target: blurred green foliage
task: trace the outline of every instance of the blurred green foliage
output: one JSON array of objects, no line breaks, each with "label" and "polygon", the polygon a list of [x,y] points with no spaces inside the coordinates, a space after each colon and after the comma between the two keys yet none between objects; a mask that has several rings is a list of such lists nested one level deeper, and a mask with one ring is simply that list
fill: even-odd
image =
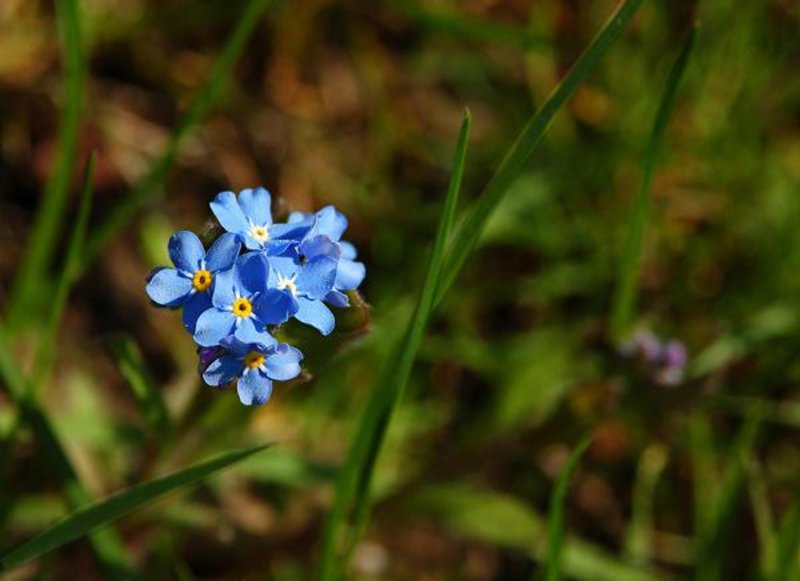
[{"label": "blurred green foliage", "polygon": [[[615,1],[325,2],[89,0],[5,0],[0,5],[0,278],[0,531],[0,555],[20,546],[76,507],[194,464],[212,455],[266,441],[275,445],[193,488],[160,500],[85,541],[65,545],[9,574],[61,578],[307,578],[313,574],[336,481],[371,389],[414,311],[444,200],[463,108],[474,114],[460,206],[474,202],[512,142],[613,11]],[[799,7],[788,1],[649,1],[565,106],[488,221],[474,253],[433,318],[376,462],[371,499],[374,509],[354,549],[349,578],[523,579],[542,574],[552,536],[547,514],[559,476],[584,433],[593,439],[554,506],[565,526],[559,561],[562,576],[581,579],[744,578],[790,579],[800,575],[798,353],[800,120]],[[285,213],[334,203],[352,220],[349,232],[369,266],[363,304],[342,315],[332,343],[293,327],[284,329],[307,353],[305,378],[285,387],[262,409],[244,409],[232,393],[200,385],[193,348],[176,314],[151,308],[142,290],[148,270],[161,262],[172,229],[206,229],[209,199],[220,190],[268,186]],[[652,175],[647,226],[634,283],[636,310],[627,331],[642,329],[685,343],[690,357],[683,381],[663,386],[645,353],[622,346],[610,318],[646,149],[669,70],[695,21],[702,25]],[[79,206],[84,165],[90,150],[97,153],[87,252],[76,281],[72,247],[83,247]],[[50,370],[49,338],[58,326]]]}]

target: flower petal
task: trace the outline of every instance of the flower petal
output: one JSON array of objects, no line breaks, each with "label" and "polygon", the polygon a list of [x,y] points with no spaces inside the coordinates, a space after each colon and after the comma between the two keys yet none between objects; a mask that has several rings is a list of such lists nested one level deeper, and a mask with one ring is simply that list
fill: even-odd
[{"label": "flower petal", "polygon": [[269,260],[270,270],[268,282],[268,287],[275,288],[278,282],[279,276],[285,279],[293,277],[299,273],[300,266],[291,258],[285,257],[270,257]]},{"label": "flower petal", "polygon": [[202,243],[194,232],[184,230],[176,233],[171,236],[168,243],[168,252],[173,263],[178,269],[188,273],[194,273],[199,269],[201,261],[205,258],[205,250]]},{"label": "flower petal", "polygon": [[245,216],[251,220],[256,225],[263,226],[272,224],[271,205],[271,195],[264,187],[253,189],[245,189],[240,192],[238,198],[239,204]]},{"label": "flower petal", "polygon": [[313,300],[303,297],[297,297],[299,309],[295,316],[300,321],[316,328],[324,335],[328,335],[333,330],[335,323],[335,319],[330,309],[320,301]]},{"label": "flower petal", "polygon": [[184,326],[189,333],[193,335],[196,328],[196,323],[201,314],[213,306],[209,292],[197,292],[189,297],[183,307],[183,312],[182,317]]},{"label": "flower petal", "polygon": [[313,299],[322,299],[333,287],[337,271],[337,260],[326,256],[320,256],[311,260],[303,267],[298,276],[296,282],[298,291],[303,293]]},{"label": "flower petal", "polygon": [[247,231],[249,225],[245,216],[238,202],[234,193],[230,191],[226,191],[218,194],[210,204],[210,208],[224,229],[230,232],[242,235]]},{"label": "flower petal", "polygon": [[340,259],[355,260],[357,256],[357,251],[354,245],[347,241],[339,241],[340,251],[341,249],[341,254]]},{"label": "flower petal", "polygon": [[271,239],[265,244],[264,251],[267,256],[295,256],[296,254],[297,241],[289,239]]},{"label": "flower petal", "polygon": [[214,276],[212,295],[212,302],[215,307],[221,310],[227,309],[231,307],[235,299],[235,291],[237,282],[235,269],[218,272]]},{"label": "flower petal", "polygon": [[212,245],[206,255],[206,268],[213,273],[216,272],[230,269],[239,255],[241,248],[241,243],[237,235],[230,233],[225,233],[216,240]]},{"label": "flower petal", "polygon": [[320,256],[326,256],[338,260],[341,253],[339,246],[326,235],[319,235],[307,239],[302,242],[299,247],[300,254],[310,259]]},{"label": "flower petal", "polygon": [[339,260],[334,287],[338,290],[352,290],[358,287],[364,279],[366,272],[365,266],[362,262],[347,260]]},{"label": "flower petal", "polygon": [[160,268],[151,272],[146,287],[146,291],[150,299],[158,305],[171,307],[180,306],[190,293],[192,289],[192,281],[175,269],[171,268]]},{"label": "flower petal", "polygon": [[272,288],[267,290],[259,296],[254,305],[254,310],[258,318],[264,323],[268,325],[275,325],[284,323],[298,311],[298,302],[289,291]]},{"label": "flower petal", "polygon": [[266,369],[267,376],[274,380],[286,381],[295,378],[300,374],[301,370],[299,363],[303,358],[302,354],[298,349],[282,343],[276,350],[274,354],[266,357]]},{"label": "flower petal", "polygon": [[287,223],[282,223],[274,224],[270,227],[269,231],[271,239],[285,239],[300,240],[305,236],[314,224],[313,215],[308,218],[302,218],[296,221]]},{"label": "flower petal", "polygon": [[312,229],[313,235],[326,235],[335,241],[340,240],[348,225],[348,221],[342,213],[337,211],[334,206],[330,205],[323,208],[316,213],[316,221]]},{"label": "flower petal", "polygon": [[349,297],[345,294],[341,292],[336,290],[332,290],[325,296],[324,301],[329,304],[335,307],[342,308],[349,307]]},{"label": "flower petal", "polygon": [[236,263],[236,270],[239,281],[244,290],[252,294],[262,291],[267,287],[269,268],[267,261],[264,254],[254,252],[245,254],[238,259]]},{"label": "flower petal", "polygon": [[205,383],[215,387],[223,385],[230,382],[242,373],[243,368],[243,364],[242,360],[232,355],[224,355],[217,359],[210,364],[202,375]]},{"label": "flower petal", "polygon": [[314,217],[314,213],[309,213],[294,211],[289,214],[287,221],[290,224],[295,224],[306,220],[313,221]]},{"label": "flower petal", "polygon": [[240,321],[234,332],[234,337],[243,343],[252,344],[256,343],[261,344],[269,344],[271,337],[268,333],[263,323],[259,323],[253,316]]},{"label": "flower petal", "polygon": [[266,375],[255,370],[249,370],[239,379],[237,389],[240,400],[244,405],[262,405],[269,400],[272,390],[272,383]]},{"label": "flower petal", "polygon": [[233,332],[235,317],[232,312],[211,308],[202,313],[197,320],[195,327],[194,340],[201,346],[209,347],[219,344],[221,340]]}]

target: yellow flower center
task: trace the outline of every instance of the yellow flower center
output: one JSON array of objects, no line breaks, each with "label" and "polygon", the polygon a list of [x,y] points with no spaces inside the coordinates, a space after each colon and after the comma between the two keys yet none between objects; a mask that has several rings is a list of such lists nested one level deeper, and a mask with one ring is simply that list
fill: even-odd
[{"label": "yellow flower center", "polygon": [[256,240],[260,243],[266,243],[269,239],[269,233],[267,228],[262,226],[253,226],[250,230],[250,235]]},{"label": "yellow flower center", "polygon": [[244,362],[245,366],[254,369],[259,368],[264,363],[265,359],[264,355],[256,351],[252,351],[245,356]]},{"label": "yellow flower center", "polygon": [[208,290],[212,283],[213,279],[212,274],[207,270],[198,270],[193,277],[192,284],[194,288],[199,292],[204,292]]},{"label": "yellow flower center", "polygon": [[233,313],[238,317],[242,318],[246,318],[250,316],[252,312],[252,305],[248,299],[244,298],[240,298],[235,300],[233,304]]}]

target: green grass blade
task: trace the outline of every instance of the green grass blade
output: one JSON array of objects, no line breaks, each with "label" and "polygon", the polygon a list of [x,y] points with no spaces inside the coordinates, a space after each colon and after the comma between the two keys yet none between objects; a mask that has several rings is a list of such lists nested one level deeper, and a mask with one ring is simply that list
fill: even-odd
[{"label": "green grass blade", "polygon": [[770,575],[766,578],[778,581],[786,579],[797,579],[800,575],[800,568],[798,564],[798,554],[800,554],[800,494],[782,520],[777,535],[775,546],[775,566],[769,571]]},{"label": "green grass blade", "polygon": [[444,274],[435,294],[434,305],[438,305],[454,282],[478,242],[489,217],[524,169],[534,149],[548,128],[554,116],[579,87],[618,38],[644,0],[625,0],[617,9],[536,114],[526,124],[462,224],[449,247]]},{"label": "green grass blade", "polygon": [[[448,192],[440,219],[425,279],[414,314],[405,332],[386,363],[372,391],[355,433],[346,462],[338,475],[334,504],[326,519],[320,565],[320,577],[325,580],[338,578],[347,561],[346,555],[355,543],[369,510],[369,492],[373,469],[381,448],[392,413],[408,381],[415,358],[433,308],[433,297],[443,264],[445,246],[452,225],[462,180],[472,116],[467,111],[463,119],[456,148]],[[351,509],[355,511],[352,526],[347,530],[342,530]]]},{"label": "green grass blade", "polygon": [[44,197],[40,204],[25,257],[21,264],[8,305],[7,313],[9,326],[15,329],[20,313],[31,312],[27,307],[40,296],[41,282],[46,276],[48,266],[58,239],[76,158],[84,84],[86,75],[86,68],[82,47],[78,0],[59,0],[55,3],[57,23],[65,72],[65,105],[62,111],[57,145],[55,167],[47,184]]},{"label": "green grass blade", "polygon": [[731,462],[721,483],[716,485],[719,491],[707,518],[698,533],[695,574],[696,579],[706,581],[720,578],[721,568],[725,559],[724,537],[735,517],[735,513],[746,478],[746,463],[756,443],[764,412],[761,407],[754,407],[737,436],[730,458]]},{"label": "green grass blade", "polygon": [[93,193],[93,180],[96,158],[94,151],[88,158],[84,174],[84,183],[78,213],[70,238],[62,272],[57,282],[51,310],[45,333],[37,350],[36,365],[32,382],[32,388],[36,390],[42,379],[50,369],[57,334],[72,287],[77,278],[91,209]]},{"label": "green grass blade", "polygon": [[173,164],[182,143],[202,120],[219,98],[230,70],[241,54],[245,45],[269,0],[250,0],[245,8],[234,31],[213,66],[206,83],[172,135],[164,151],[147,174],[96,229],[94,235],[90,238],[84,262],[84,267],[92,262],[119,230],[127,224],[144,205],[159,192],[159,188]]},{"label": "green grass blade", "polygon": [[695,25],[689,33],[668,75],[647,144],[644,153],[641,185],[633,208],[618,277],[618,284],[614,298],[612,310],[612,333],[619,338],[629,326],[634,313],[636,290],[650,207],[650,190],[655,167],[658,159],[665,131],[675,106],[679,86],[690,57],[696,38],[698,29]]},{"label": "green grass blade", "polygon": [[[42,464],[53,471],[71,507],[77,508],[91,502],[91,498],[81,484],[60,440],[43,410],[36,406],[31,397],[33,391],[16,363],[6,341],[2,327],[0,327],[0,377],[7,388],[11,397],[18,405],[23,418],[30,426],[39,445]],[[110,528],[93,534],[89,539],[92,546],[106,573],[116,579],[128,579],[133,577],[130,564],[121,541]]]},{"label": "green grass blade", "polygon": [[632,514],[625,541],[625,554],[627,559],[637,565],[645,565],[649,560],[653,547],[652,540],[653,524],[653,509],[655,490],[659,479],[667,463],[668,457],[668,450],[662,444],[653,444],[644,450],[640,459],[633,491]]},{"label": "green grass blade", "polygon": [[116,357],[120,372],[131,387],[134,397],[147,426],[159,437],[166,437],[171,431],[171,423],[166,405],[159,390],[147,370],[142,355],[136,344],[129,338],[121,338],[113,342],[112,349]]},{"label": "green grass blade", "polygon": [[768,487],[764,471],[756,456],[752,455],[747,459],[746,467],[748,478],[748,489],[757,538],[759,545],[759,571],[762,579],[769,579],[771,572],[776,570],[776,542],[775,525],[768,493]]},{"label": "green grass blade", "polygon": [[591,434],[584,437],[572,451],[564,468],[560,474],[550,501],[548,524],[548,541],[546,567],[546,580],[551,581],[559,581],[562,577],[562,548],[564,543],[565,529],[565,503],[571,480],[579,461],[591,443],[592,439]]},{"label": "green grass blade", "polygon": [[2,570],[8,570],[56,549],[69,542],[78,539],[103,526],[116,521],[130,513],[163,496],[199,482],[213,474],[266,448],[264,445],[227,452],[174,473],[139,484],[119,492],[76,511],[16,549],[5,555],[0,561]]}]

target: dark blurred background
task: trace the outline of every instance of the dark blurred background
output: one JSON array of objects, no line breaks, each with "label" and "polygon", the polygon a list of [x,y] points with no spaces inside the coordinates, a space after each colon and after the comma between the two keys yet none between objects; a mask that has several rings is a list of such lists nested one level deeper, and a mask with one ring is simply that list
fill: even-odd
[{"label": "dark blurred background", "polygon": [[[543,549],[543,524],[554,481],[580,434],[595,434],[567,500],[571,577],[620,580],[626,564],[646,565],[654,578],[689,574],[698,528],[734,458],[740,426],[755,405],[765,412],[757,440],[745,450],[747,470],[725,541],[724,579],[744,578],[763,561],[762,520],[780,522],[800,485],[799,388],[800,204],[800,7],[792,0],[647,1],[623,36],[559,115],[522,176],[493,216],[479,247],[431,327],[377,469],[375,513],[352,562],[354,579],[522,579],[536,572]],[[280,445],[196,489],[136,514],[117,528],[148,578],[306,579],[311,574],[334,477],[394,330],[409,318],[444,198],[458,127],[466,106],[474,119],[461,205],[475,198],[522,126],[550,92],[615,7],[616,1],[496,0],[363,3],[306,0],[270,2],[223,85],[220,100],[183,141],[165,179],[78,280],[60,329],[55,371],[40,395],[89,491],[97,497],[233,445],[268,440]],[[297,335],[307,356],[305,379],[277,388],[268,406],[253,410],[199,383],[194,348],[176,313],[151,308],[142,287],[151,267],[167,263],[166,241],[177,228],[202,231],[211,217],[207,202],[221,190],[267,186],[277,215],[333,204],[350,219],[348,233],[368,267],[362,304],[341,316],[332,341]],[[243,1],[83,0],[79,6],[88,67],[78,153],[61,242],[74,218],[84,161],[91,149],[98,152],[91,228],[101,223],[158,161],[246,6]],[[56,155],[64,71],[53,5],[43,0],[0,1],[0,305],[9,298]],[[652,188],[653,207],[641,271],[636,327],[628,340],[610,339],[608,315],[645,145],[667,72],[694,21],[702,26],[668,131]],[[57,486],[28,432],[6,451],[12,461],[2,494],[13,499],[3,544],[14,545],[67,511]],[[144,419],[112,344],[130,343],[177,421],[168,446]],[[84,541],[19,571],[18,577],[92,578],[101,576]],[[31,365],[37,329],[15,332],[14,351],[23,367]],[[0,428],[12,426],[17,409],[0,389]],[[56,274],[66,245],[60,242],[51,271]]]}]

